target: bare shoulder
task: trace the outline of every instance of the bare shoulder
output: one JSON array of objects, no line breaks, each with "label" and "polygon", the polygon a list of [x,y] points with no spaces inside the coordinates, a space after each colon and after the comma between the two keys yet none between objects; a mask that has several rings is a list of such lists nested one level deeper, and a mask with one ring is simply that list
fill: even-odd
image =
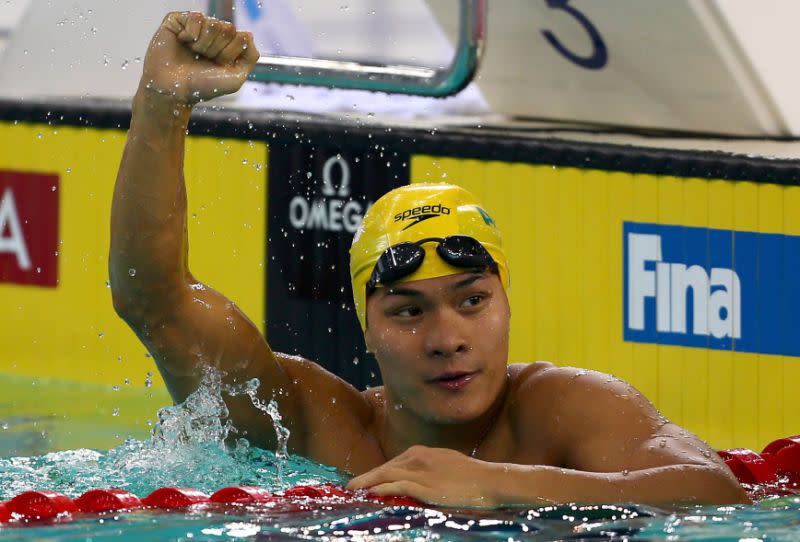
[{"label": "bare shoulder", "polygon": [[664,420],[648,399],[628,383],[611,375],[596,371],[573,367],[561,367],[546,363],[536,363],[510,371],[512,379],[511,396],[513,416],[519,426],[546,432],[556,438],[572,439],[577,435],[584,436],[597,430],[607,430],[619,424],[631,426],[641,425],[643,433]]},{"label": "bare shoulder", "polygon": [[512,393],[520,401],[543,401],[550,403],[566,404],[580,396],[582,404],[590,397],[610,395],[619,396],[642,396],[630,384],[614,376],[597,371],[582,368],[566,366],[557,366],[548,362],[537,362],[529,364],[521,364],[508,366],[512,384]]}]

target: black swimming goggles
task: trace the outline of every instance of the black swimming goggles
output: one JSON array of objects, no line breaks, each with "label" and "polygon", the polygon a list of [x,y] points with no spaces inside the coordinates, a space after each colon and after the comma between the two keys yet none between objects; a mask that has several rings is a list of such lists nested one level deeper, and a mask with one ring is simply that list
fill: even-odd
[{"label": "black swimming goggles", "polygon": [[454,235],[443,238],[433,237],[425,238],[415,242],[404,242],[391,246],[380,256],[366,285],[366,294],[371,295],[379,284],[387,285],[394,282],[415,272],[421,265],[425,256],[425,251],[422,245],[428,242],[437,242],[436,253],[447,263],[456,267],[468,269],[488,269],[498,274],[498,265],[483,245],[474,238],[463,235]]}]

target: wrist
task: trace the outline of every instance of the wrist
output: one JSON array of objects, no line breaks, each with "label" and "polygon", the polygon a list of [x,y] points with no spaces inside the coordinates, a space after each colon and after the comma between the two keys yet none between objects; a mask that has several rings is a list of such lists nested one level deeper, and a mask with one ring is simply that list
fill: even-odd
[{"label": "wrist", "polygon": [[531,465],[524,465],[509,463],[495,463],[492,470],[490,483],[487,487],[487,499],[491,500],[494,506],[501,507],[506,507],[538,505],[548,505],[553,503],[547,490],[547,484],[552,484],[553,480],[548,480],[551,467]]},{"label": "wrist", "polygon": [[157,89],[147,84],[142,81],[139,86],[132,102],[132,110],[134,117],[144,115],[149,117],[154,116],[164,119],[171,119],[171,121],[182,125],[187,124],[193,105],[175,95]]},{"label": "wrist", "polygon": [[487,468],[485,478],[486,482],[482,492],[487,505],[494,507],[516,506],[531,503],[530,496],[525,493],[532,491],[536,485],[534,480],[536,476],[535,471],[536,467],[509,463],[486,463]]}]

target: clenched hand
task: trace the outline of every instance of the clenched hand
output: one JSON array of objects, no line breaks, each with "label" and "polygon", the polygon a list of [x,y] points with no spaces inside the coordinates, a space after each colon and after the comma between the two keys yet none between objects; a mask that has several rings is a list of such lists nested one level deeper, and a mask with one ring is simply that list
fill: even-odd
[{"label": "clenched hand", "polygon": [[193,12],[172,12],[167,15],[151,41],[145,58],[142,82],[145,88],[163,95],[173,96],[178,103],[189,105],[239,90],[259,58],[251,33],[238,31],[231,23]]}]

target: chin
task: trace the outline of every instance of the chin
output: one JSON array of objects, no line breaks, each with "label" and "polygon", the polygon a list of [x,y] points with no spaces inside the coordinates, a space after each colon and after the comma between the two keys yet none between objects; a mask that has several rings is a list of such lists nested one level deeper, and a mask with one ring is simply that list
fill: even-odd
[{"label": "chin", "polygon": [[481,416],[489,407],[482,408],[473,401],[466,401],[450,400],[448,401],[438,402],[429,409],[426,418],[431,421],[439,424],[448,425],[458,425],[472,421]]}]

